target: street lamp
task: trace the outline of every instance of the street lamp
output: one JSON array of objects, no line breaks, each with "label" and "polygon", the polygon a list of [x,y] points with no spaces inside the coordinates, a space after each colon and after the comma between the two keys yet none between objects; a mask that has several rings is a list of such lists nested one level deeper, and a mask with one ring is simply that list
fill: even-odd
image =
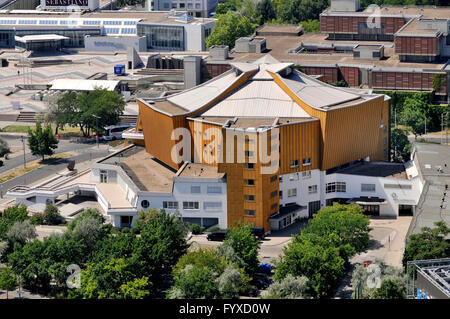
[{"label": "street lamp", "polygon": [[24,140],[25,140],[23,136],[21,136],[21,140],[23,145],[23,160],[24,168],[26,168],[26,164],[25,153],[25,144]]}]

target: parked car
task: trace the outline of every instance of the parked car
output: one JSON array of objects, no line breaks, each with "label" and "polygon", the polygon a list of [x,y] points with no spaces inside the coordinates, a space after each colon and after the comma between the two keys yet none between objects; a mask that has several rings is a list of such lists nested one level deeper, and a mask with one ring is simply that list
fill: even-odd
[{"label": "parked car", "polygon": [[116,125],[105,127],[105,132],[103,138],[103,139],[107,141],[119,139],[122,139],[122,135],[123,131],[124,131],[135,126],[135,124],[129,123],[125,124]]},{"label": "parked car", "polygon": [[272,270],[272,266],[271,265],[266,263],[263,263],[258,265],[259,267],[259,271],[262,273],[267,274],[271,274]]},{"label": "parked car", "polygon": [[224,241],[227,233],[226,231],[214,231],[207,235],[207,240],[210,241]]},{"label": "parked car", "polygon": [[265,237],[265,232],[263,227],[256,227],[254,228],[253,229],[253,233],[258,239],[259,240],[263,240]]}]

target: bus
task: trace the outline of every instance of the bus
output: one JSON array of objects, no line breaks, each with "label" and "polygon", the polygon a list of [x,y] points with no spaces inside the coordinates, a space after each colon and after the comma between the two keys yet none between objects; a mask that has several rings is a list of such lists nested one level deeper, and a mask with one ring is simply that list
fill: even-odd
[{"label": "bus", "polygon": [[128,123],[126,124],[115,125],[111,126],[105,127],[105,132],[103,138],[105,140],[109,141],[111,140],[122,139],[122,134],[125,130],[136,126],[135,125],[134,123]]}]

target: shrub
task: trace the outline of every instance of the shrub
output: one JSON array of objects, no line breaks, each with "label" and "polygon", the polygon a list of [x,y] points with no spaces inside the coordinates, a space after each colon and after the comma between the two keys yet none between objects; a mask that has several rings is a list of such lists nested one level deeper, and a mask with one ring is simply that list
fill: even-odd
[{"label": "shrub", "polygon": [[216,226],[213,226],[211,227],[207,229],[206,228],[206,232],[212,232],[222,230],[220,227]]},{"label": "shrub", "polygon": [[18,242],[22,244],[23,245],[24,244],[29,240],[36,238],[36,234],[35,227],[30,223],[31,222],[27,220],[25,221],[19,221],[13,224],[9,229],[7,233],[8,240],[9,240],[13,243]]},{"label": "shrub", "polygon": [[43,213],[42,218],[43,224],[48,225],[55,225],[59,223],[61,217],[59,213],[58,208],[54,205],[48,204],[45,209]]},{"label": "shrub", "polygon": [[205,228],[197,224],[196,224],[193,223],[188,225],[188,230],[193,233],[192,234],[196,235],[201,234],[204,230]]},{"label": "shrub", "polygon": [[307,292],[309,288],[308,284],[309,280],[306,276],[295,277],[289,274],[289,275],[279,281],[276,281],[271,285],[269,287],[266,298],[295,299],[304,299],[309,297]]}]

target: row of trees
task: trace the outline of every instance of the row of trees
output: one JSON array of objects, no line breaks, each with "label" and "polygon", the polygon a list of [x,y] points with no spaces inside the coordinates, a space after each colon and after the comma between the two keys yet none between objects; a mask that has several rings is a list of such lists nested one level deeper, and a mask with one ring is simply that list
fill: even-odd
[{"label": "row of trees", "polygon": [[[171,271],[172,267],[186,251],[187,245],[184,238],[185,230],[184,226],[177,216],[167,214],[163,211],[154,211],[142,213],[146,217],[141,219],[133,232],[121,232],[110,225],[105,225],[103,217],[97,210],[87,210],[76,217],[68,226],[68,230],[61,235],[52,235],[41,241],[29,236],[22,241],[15,241],[8,244],[9,248],[3,249],[2,256],[3,260],[14,274],[20,276],[23,286],[32,291],[59,297],[78,298],[144,298],[152,293]],[[9,234],[15,222],[27,222],[34,228],[26,216],[26,208],[16,207],[3,213],[1,221],[2,233]],[[79,286],[69,290],[67,285],[69,264],[80,268]],[[74,277],[76,283],[78,277]]]},{"label": "row of trees", "polygon": [[261,25],[265,23],[282,23],[297,24],[304,21],[313,20],[318,20],[320,13],[329,5],[327,0],[231,0],[217,6],[216,10],[216,14],[225,14],[231,11],[236,12],[243,16],[247,17],[254,23]]}]

